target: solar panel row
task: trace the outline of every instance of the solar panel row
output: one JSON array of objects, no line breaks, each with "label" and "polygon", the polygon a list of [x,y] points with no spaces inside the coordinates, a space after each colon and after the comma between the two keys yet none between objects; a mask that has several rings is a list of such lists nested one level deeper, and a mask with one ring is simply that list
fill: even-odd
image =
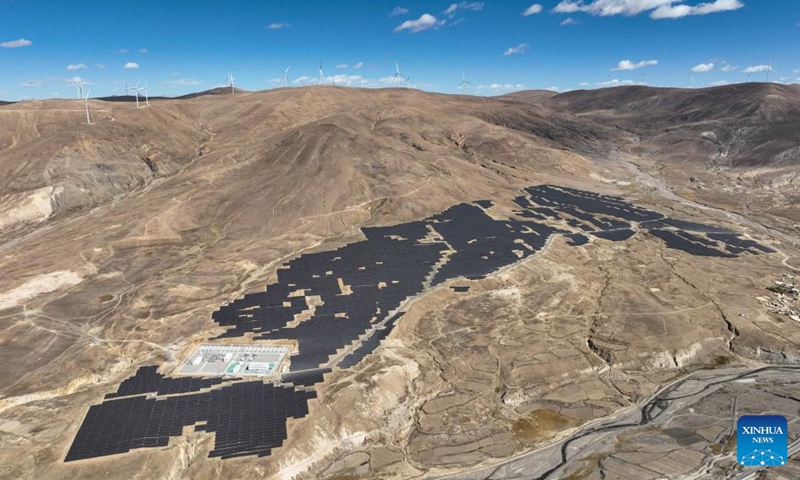
[{"label": "solar panel row", "polygon": [[148,393],[155,393],[162,395],[185,393],[199,391],[221,383],[223,378],[201,378],[189,377],[169,378],[157,372],[157,366],[144,366],[139,368],[134,376],[123,381],[116,392],[108,394],[104,397],[108,399],[126,396]]},{"label": "solar panel row", "polygon": [[64,461],[69,461],[121,453],[137,448],[167,446],[170,437],[181,435],[184,428],[202,422],[195,430],[215,433],[215,445],[209,456],[226,458],[243,455],[266,455],[274,448],[279,447],[287,437],[286,422],[287,418],[301,418],[308,413],[308,400],[316,397],[316,392],[275,386],[257,381],[226,385],[208,392],[181,395],[158,399],[139,396],[106,401],[91,407],[72,444]]},{"label": "solar panel row", "polygon": [[324,378],[323,379],[324,374],[332,372],[331,368],[322,368],[324,369],[306,370],[308,371],[286,373],[282,377],[281,381],[286,384],[292,383],[295,386],[311,386],[323,382]]}]

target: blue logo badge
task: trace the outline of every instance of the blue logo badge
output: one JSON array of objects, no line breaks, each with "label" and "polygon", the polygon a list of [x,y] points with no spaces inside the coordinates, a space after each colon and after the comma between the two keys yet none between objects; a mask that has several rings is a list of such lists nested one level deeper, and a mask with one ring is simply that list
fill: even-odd
[{"label": "blue logo badge", "polygon": [[738,462],[742,465],[748,467],[781,466],[787,461],[788,451],[787,421],[785,417],[774,415],[753,415],[739,417],[737,424],[737,452]]}]

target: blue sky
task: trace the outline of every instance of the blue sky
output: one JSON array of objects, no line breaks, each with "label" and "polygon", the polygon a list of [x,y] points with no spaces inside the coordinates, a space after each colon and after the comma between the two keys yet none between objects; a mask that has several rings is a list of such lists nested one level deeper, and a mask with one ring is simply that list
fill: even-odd
[{"label": "blue sky", "polygon": [[[0,98],[8,100],[77,96],[68,79],[77,76],[94,83],[92,96],[122,94],[125,83],[148,82],[151,95],[178,95],[220,86],[231,71],[238,86],[251,91],[277,87],[286,65],[290,84],[316,83],[318,63],[322,60],[326,81],[368,87],[391,86],[396,61],[412,87],[439,92],[493,95],[521,89],[572,89],[641,82],[662,86],[703,86],[744,81],[751,71],[750,80],[766,80],[765,65],[773,65],[772,80],[791,83],[800,79],[800,0],[544,0],[532,1],[488,0],[481,2],[423,1],[270,1],[144,0],[140,2],[0,0]],[[470,84],[458,89],[463,69]]]}]

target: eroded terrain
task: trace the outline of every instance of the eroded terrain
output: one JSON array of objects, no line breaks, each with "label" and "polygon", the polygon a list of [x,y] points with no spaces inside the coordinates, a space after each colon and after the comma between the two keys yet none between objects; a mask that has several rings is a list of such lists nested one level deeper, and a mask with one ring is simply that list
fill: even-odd
[{"label": "eroded terrain", "polygon": [[[413,91],[374,91],[320,87],[155,102],[140,113],[123,102],[103,105],[107,116],[89,129],[60,102],[33,102],[0,107],[0,122],[13,135],[1,141],[0,160],[9,173],[0,185],[6,221],[0,246],[0,358],[7,367],[0,378],[0,476],[7,478],[106,478],[111,470],[132,478],[349,478],[434,477],[499,465],[646,403],[663,387],[698,369],[745,368],[798,363],[799,323],[769,305],[775,280],[797,274],[798,242],[791,222],[796,183],[784,175],[794,158],[784,155],[780,163],[713,165],[708,177],[682,185],[661,162],[656,136],[616,127],[589,104],[552,109],[564,99],[459,99]],[[300,350],[283,385],[235,379],[189,387],[166,384],[114,400],[104,398],[148,364],[169,380],[200,343],[287,340]],[[568,475],[613,470],[620,461],[639,457],[650,471],[676,476],[675,464],[731,469],[724,430],[691,443],[677,417],[664,433],[629,431],[630,441],[564,465]],[[124,402],[150,408],[194,413],[173,424],[143,422],[130,452],[64,462],[92,406]],[[219,425],[231,423],[216,407],[255,398],[243,412],[261,412],[278,389],[308,407],[285,411],[278,424],[257,413],[251,432],[278,432],[246,449]],[[431,258],[407,266],[407,276],[384,275],[378,256],[418,246],[431,250]],[[680,174],[702,170],[707,151],[680,147],[666,160],[683,162]],[[765,200],[743,209],[729,201],[749,188],[743,181],[732,191],[723,179],[736,177],[759,179],[752,192]],[[769,123],[752,135],[742,134],[727,155],[758,155],[746,145],[769,137]],[[351,252],[355,268],[321,268],[339,252]],[[621,198],[595,212],[583,200],[597,194]],[[654,437],[666,434],[678,450],[647,450]],[[426,227],[419,237],[391,229],[416,222]],[[681,130],[695,144],[707,126]],[[336,326],[321,336],[308,335],[325,322]],[[742,102],[759,102],[756,86]],[[177,125],[172,135],[160,135],[167,125]],[[780,129],[793,117],[776,116]],[[314,260],[314,269],[297,268],[307,260]],[[370,250],[371,234],[383,247]]]}]

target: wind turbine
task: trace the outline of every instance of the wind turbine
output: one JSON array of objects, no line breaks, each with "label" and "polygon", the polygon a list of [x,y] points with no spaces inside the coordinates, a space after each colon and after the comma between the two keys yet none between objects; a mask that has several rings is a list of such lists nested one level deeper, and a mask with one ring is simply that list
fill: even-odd
[{"label": "wind turbine", "polygon": [[458,84],[458,88],[462,88],[462,86],[467,85],[472,85],[472,83],[467,80],[466,79],[464,71],[462,69],[462,81]]},{"label": "wind turbine", "polygon": [[140,109],[139,100],[139,84],[140,80],[138,80],[135,87],[131,87],[130,89],[134,92],[136,103],[136,107]]},{"label": "wind turbine", "polygon": [[283,77],[281,83],[281,87],[288,86],[288,72],[290,67],[288,65],[285,70],[283,72]]},{"label": "wind turbine", "polygon": [[85,82],[80,77],[76,77],[73,83],[68,86],[76,86],[79,94],[79,99],[85,99],[84,94],[83,87],[86,85],[93,85],[93,83]]},{"label": "wind turbine", "polygon": [[[89,106],[88,102],[89,96],[91,92],[91,88],[90,87],[85,96],[82,95],[82,97],[80,100],[76,100],[76,102],[81,103],[83,103],[85,107],[86,119],[86,124],[88,125],[92,125],[90,114]],[[81,88],[81,92],[82,94],[82,90]]]},{"label": "wind turbine", "polygon": [[134,87],[128,88],[126,85],[126,90],[132,90],[135,95],[136,104],[137,108],[140,108],[140,101],[139,103],[140,92],[143,91],[145,99],[145,106],[149,106],[149,100],[147,91],[148,87],[147,88],[148,82],[146,81],[145,87],[139,87],[140,81],[139,79]]},{"label": "wind turbine", "polygon": [[235,94],[234,79],[232,73],[229,73],[229,75],[228,79],[232,94]]},{"label": "wind turbine", "polygon": [[688,82],[689,88],[691,88],[693,83],[695,87],[696,86],[698,85],[696,81],[692,75],[689,75],[688,78]]},{"label": "wind turbine", "polygon": [[148,85],[149,81],[146,80],[145,86],[141,88],[144,92],[145,98],[145,105],[149,107],[148,89]]},{"label": "wind turbine", "polygon": [[396,84],[396,88],[399,88],[399,82],[401,78],[403,78],[400,71],[398,62],[396,62],[396,72],[393,78],[394,79]]},{"label": "wind turbine", "polygon": [[766,82],[769,83],[769,80],[770,74],[772,70],[772,58],[770,57],[767,65],[766,74]]},{"label": "wind turbine", "polygon": [[405,83],[406,81],[405,88],[407,89],[409,85],[410,79],[410,75],[409,77],[405,77]]},{"label": "wind turbine", "polygon": [[324,81],[324,75],[322,65],[322,61],[321,59],[319,66],[319,72],[318,81],[317,85],[321,85]]},{"label": "wind turbine", "polygon": [[647,84],[646,77],[646,73],[642,73],[641,75],[642,79],[642,85],[646,86]]}]

